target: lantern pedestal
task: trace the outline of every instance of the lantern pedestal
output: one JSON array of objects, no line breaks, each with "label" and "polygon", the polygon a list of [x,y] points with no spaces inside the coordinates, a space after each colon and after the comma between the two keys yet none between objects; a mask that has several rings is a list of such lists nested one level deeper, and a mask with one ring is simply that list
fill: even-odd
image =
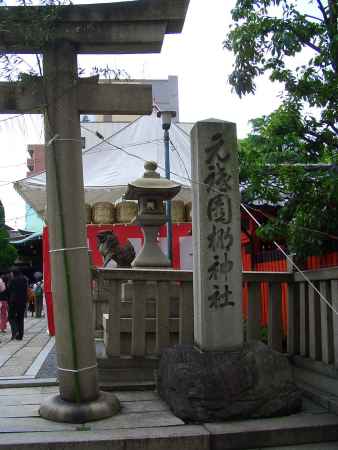
[{"label": "lantern pedestal", "polygon": [[142,226],[142,230],[144,237],[144,243],[143,247],[140,252],[132,263],[132,267],[170,267],[170,261],[162,251],[157,242],[157,238],[159,231],[160,226]]}]

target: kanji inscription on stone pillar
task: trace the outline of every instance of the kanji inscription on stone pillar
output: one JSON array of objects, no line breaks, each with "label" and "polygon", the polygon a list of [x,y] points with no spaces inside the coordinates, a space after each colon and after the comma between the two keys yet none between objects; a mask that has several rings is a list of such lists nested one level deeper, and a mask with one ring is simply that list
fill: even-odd
[{"label": "kanji inscription on stone pillar", "polygon": [[196,123],[191,133],[192,143],[192,179],[193,201],[193,252],[194,274],[194,325],[195,343],[203,350],[223,350],[237,347],[243,343],[242,308],[242,270],[240,246],[240,205],[236,127],[233,123],[210,120]]}]

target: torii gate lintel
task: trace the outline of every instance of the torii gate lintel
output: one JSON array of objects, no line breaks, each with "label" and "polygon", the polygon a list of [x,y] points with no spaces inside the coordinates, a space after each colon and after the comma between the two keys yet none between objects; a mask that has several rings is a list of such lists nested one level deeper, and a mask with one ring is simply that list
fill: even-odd
[{"label": "torii gate lintel", "polygon": [[[91,77],[89,78],[79,78],[75,86],[70,89],[76,89],[77,101],[77,107],[79,114],[126,115],[144,115],[151,114],[152,110],[152,92],[151,85],[144,84],[125,81],[113,81],[108,84],[102,84],[98,82],[97,77]],[[0,82],[0,114],[43,114],[45,107],[46,100],[43,92],[43,82],[41,77],[36,77],[27,83],[18,82],[12,83],[4,82]]]},{"label": "torii gate lintel", "polygon": [[[24,6],[4,7],[0,8],[0,20],[16,25],[0,32],[0,50],[9,53],[31,53],[43,51],[42,45],[46,44],[43,39],[27,40],[27,34],[31,36],[31,18],[35,16],[43,18],[43,11],[54,8],[51,12],[54,18],[51,24],[53,28],[53,35],[51,42],[65,40],[73,43],[78,54],[98,54],[119,53],[123,54],[148,53],[160,53],[165,34],[181,33],[190,0],[139,0],[126,3],[113,3],[70,5],[59,7],[57,16],[55,16],[55,6],[30,6],[30,13],[25,20]],[[42,21],[37,20],[36,25],[40,27]]]}]

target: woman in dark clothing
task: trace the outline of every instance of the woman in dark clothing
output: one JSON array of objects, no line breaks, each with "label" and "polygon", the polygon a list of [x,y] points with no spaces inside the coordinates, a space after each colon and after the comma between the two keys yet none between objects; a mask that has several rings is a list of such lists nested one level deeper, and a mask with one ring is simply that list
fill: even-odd
[{"label": "woman in dark clothing", "polygon": [[11,327],[12,335],[12,339],[22,340],[24,333],[24,317],[27,301],[27,292],[28,284],[27,280],[21,272],[17,270],[18,271],[13,271],[13,278],[10,282],[8,287],[9,295],[9,320]]}]

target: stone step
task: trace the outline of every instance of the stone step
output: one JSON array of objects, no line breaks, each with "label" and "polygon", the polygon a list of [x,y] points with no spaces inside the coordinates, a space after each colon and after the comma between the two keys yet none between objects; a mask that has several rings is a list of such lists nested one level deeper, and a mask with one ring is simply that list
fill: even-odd
[{"label": "stone step", "polygon": [[338,397],[334,395],[322,391],[310,385],[302,382],[301,386],[303,393],[305,397],[310,399],[316,403],[322,406],[327,412],[332,413],[338,415]]},{"label": "stone step", "polygon": [[[124,428],[114,421],[122,420],[118,417],[81,426],[73,426],[69,424],[49,424],[48,433],[35,425],[34,431],[29,432],[29,423],[35,420],[36,424],[42,419],[27,419],[25,427],[20,433],[9,432],[0,432],[0,450],[44,450],[48,448],[64,450],[81,450],[86,447],[95,450],[107,449],[112,450],[133,450],[137,449],[148,450],[245,450],[333,450],[338,448],[338,417],[328,414],[313,415],[304,413],[289,417],[197,425],[177,425],[168,421],[169,417],[166,412],[147,413],[154,421],[154,426],[147,425],[142,427],[137,421],[128,427]],[[135,414],[130,413],[130,417],[134,419]]]},{"label": "stone step", "polygon": [[315,361],[295,355],[292,359],[294,366],[294,377],[295,381],[300,387],[305,386],[312,386],[313,388],[331,395],[338,397],[338,372],[336,368],[331,365],[327,365],[319,361]]},{"label": "stone step", "polygon": [[155,370],[158,366],[158,358],[154,357],[133,357],[128,355],[124,356],[116,357],[97,358],[98,368],[101,369],[130,369],[134,368],[147,369]]},{"label": "stone step", "polygon": [[[326,443],[305,444],[299,445],[283,446],[265,447],[264,450],[337,450],[338,448],[338,442],[324,442]],[[247,449],[250,450],[261,450],[256,448],[257,449]]]},{"label": "stone step", "polygon": [[[330,414],[316,414],[302,413],[287,417],[241,421],[236,422],[218,423],[212,423],[204,425],[211,435],[210,438],[210,450],[233,450],[246,449],[257,450],[276,447],[282,449],[284,445],[287,449],[293,448],[296,450],[298,445],[332,442],[338,443],[338,416]],[[326,448],[325,447],[313,447],[315,448]]]},{"label": "stone step", "polygon": [[154,382],[150,381],[151,382],[130,382],[124,381],[118,382],[104,381],[100,381],[99,384],[101,390],[106,391],[153,391],[156,387]]},{"label": "stone step", "polygon": [[154,357],[133,357],[129,356],[113,357],[103,357],[101,352],[101,356],[97,356],[98,370],[98,374],[100,383],[112,384],[113,385],[117,383],[127,383],[133,385],[141,384],[145,382],[154,385],[156,376],[155,372],[158,366],[158,358]]},{"label": "stone step", "polygon": [[130,385],[135,386],[139,384],[148,383],[152,383],[154,386],[156,377],[153,369],[146,368],[142,368],[134,367],[136,368],[106,369],[98,369],[98,373],[99,381],[100,385],[104,384],[109,385],[119,384],[123,382],[127,383]]},{"label": "stone step", "polygon": [[137,449],[148,450],[209,450],[209,436],[205,429],[201,426],[176,426],[158,427],[154,427],[127,429],[105,430],[87,430],[86,427],[79,427],[77,431],[50,432],[22,433],[9,433],[5,435],[0,435],[0,450],[44,450],[48,449],[59,450],[81,450],[85,449],[96,450],[133,450]]},{"label": "stone step", "polygon": [[155,391],[114,390],[121,403],[122,408],[120,413],[114,417],[82,425],[57,423],[43,419],[36,414],[42,397],[57,392],[57,386],[10,388],[1,390],[2,416],[0,423],[0,450],[78,450],[86,448],[93,450],[133,450],[137,449],[148,450],[257,450],[331,450],[338,449],[338,416],[327,413],[325,407],[319,406],[311,400],[305,399],[302,412],[288,417],[190,425],[185,423],[170,412],[167,405],[160,399]]}]

